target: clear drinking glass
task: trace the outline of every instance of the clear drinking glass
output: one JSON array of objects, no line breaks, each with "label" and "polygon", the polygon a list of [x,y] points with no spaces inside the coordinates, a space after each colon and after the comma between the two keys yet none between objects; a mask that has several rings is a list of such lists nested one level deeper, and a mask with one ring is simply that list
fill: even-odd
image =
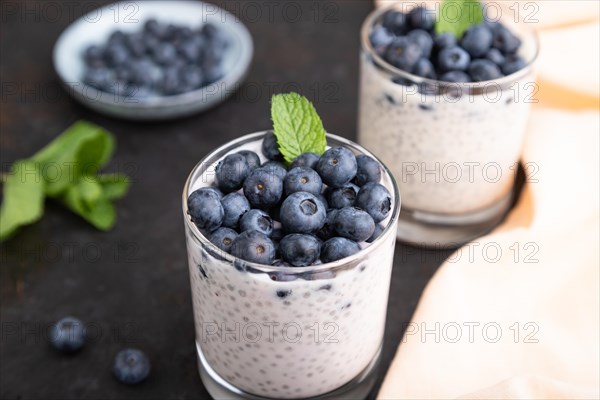
[{"label": "clear drinking glass", "polygon": [[396,178],[403,198],[398,234],[399,240],[427,247],[455,247],[487,232],[501,221],[512,202],[514,184],[531,104],[536,90],[534,65],[538,52],[538,41],[535,32],[523,24],[518,24],[507,15],[500,20],[518,35],[523,43],[519,54],[529,63],[524,69],[496,81],[458,84],[426,79],[395,68],[377,55],[369,41],[370,30],[386,11],[393,8],[403,11],[415,3],[406,2],[374,11],[362,26],[360,63],[361,67],[358,142],[380,156]]},{"label": "clear drinking glass", "polygon": [[[239,399],[364,398],[373,386],[382,344],[400,204],[400,196],[394,179],[382,164],[383,182],[393,196],[393,208],[384,224],[385,230],[375,241],[353,256],[336,262],[306,267],[290,267],[268,266],[246,262],[218,249],[196,228],[187,214],[187,199],[190,192],[213,183],[216,163],[230,153],[249,148],[260,155],[260,144],[265,131],[244,136],[221,147],[204,158],[192,171],[185,185],[182,200],[196,332],[196,344],[201,378],[210,394],[216,398]],[[340,137],[327,135],[328,146],[345,146],[357,154],[373,155],[358,145]]]}]

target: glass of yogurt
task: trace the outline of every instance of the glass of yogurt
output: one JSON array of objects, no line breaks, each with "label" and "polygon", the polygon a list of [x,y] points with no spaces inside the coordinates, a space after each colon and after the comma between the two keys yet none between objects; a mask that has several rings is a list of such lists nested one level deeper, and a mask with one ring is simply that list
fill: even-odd
[{"label": "glass of yogurt", "polygon": [[[206,156],[191,172],[183,191],[183,208],[196,333],[196,343],[201,379],[213,398],[244,399],[300,399],[317,397],[321,399],[364,398],[372,388],[381,352],[400,203],[398,188],[389,170],[382,163],[380,184],[386,186],[392,197],[392,207],[387,218],[379,223],[383,228],[379,236],[370,243],[360,243],[360,252],[337,261],[302,267],[257,264],[239,259],[213,245],[189,218],[187,200],[191,192],[214,185],[216,165],[228,155],[243,150],[251,150],[259,155],[263,164],[267,160],[261,152],[261,144],[267,132],[259,132],[244,136],[225,145]],[[372,154],[360,146],[343,138],[327,134],[327,146],[344,146],[356,155],[365,154],[378,161]]]},{"label": "glass of yogurt", "polygon": [[387,61],[369,40],[374,28],[381,23],[385,13],[391,10],[408,12],[409,3],[398,3],[391,7],[376,10],[366,20],[362,28],[360,62],[361,68],[358,135],[358,142],[377,154],[390,169],[397,180],[403,199],[398,232],[398,238],[402,241],[426,247],[456,247],[489,231],[502,220],[513,201],[513,190],[531,104],[536,91],[534,63],[538,53],[537,35],[524,24],[517,24],[509,15],[501,19],[502,24],[516,34],[522,43],[517,55],[525,62],[521,69],[491,81],[459,83],[426,78],[395,67]]}]

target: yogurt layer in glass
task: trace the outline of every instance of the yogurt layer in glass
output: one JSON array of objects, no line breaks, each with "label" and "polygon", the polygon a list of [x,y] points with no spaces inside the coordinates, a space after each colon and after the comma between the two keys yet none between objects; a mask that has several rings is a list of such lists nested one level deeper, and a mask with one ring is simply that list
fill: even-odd
[{"label": "yogurt layer in glass", "polygon": [[509,20],[503,23],[518,34],[522,42],[520,55],[529,63],[524,69],[495,81],[471,83],[450,83],[423,78],[395,68],[376,54],[369,41],[370,30],[389,8],[374,11],[367,19],[362,28],[360,63],[361,67],[358,136],[359,143],[377,154],[390,169],[397,180],[403,199],[398,235],[399,239],[416,245],[454,247],[487,232],[501,220],[512,203],[512,194],[531,104],[535,101],[536,84],[533,64],[538,52],[537,38],[533,32]]},{"label": "yogurt layer in glass", "polygon": [[[373,386],[382,344],[400,204],[400,197],[394,180],[383,164],[381,184],[387,187],[393,198],[393,207],[388,217],[380,223],[386,228],[372,244],[365,244],[359,253],[335,262],[305,267],[287,267],[260,265],[240,260],[214,246],[190,220],[187,214],[187,199],[190,192],[213,183],[216,164],[227,155],[242,150],[251,150],[263,157],[260,148],[265,131],[242,137],[218,149],[203,159],[190,174],[183,193],[183,207],[200,371],[204,384],[213,397],[245,399],[275,398],[279,399],[318,398],[364,398]],[[327,135],[328,146],[345,146],[357,154],[373,155],[354,143],[333,135]]]}]

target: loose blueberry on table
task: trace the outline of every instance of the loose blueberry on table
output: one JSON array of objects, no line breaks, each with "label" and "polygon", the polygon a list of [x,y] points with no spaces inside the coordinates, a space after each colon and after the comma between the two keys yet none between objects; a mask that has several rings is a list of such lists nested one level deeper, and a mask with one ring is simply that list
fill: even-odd
[{"label": "loose blueberry on table", "polygon": [[125,97],[141,98],[176,95],[192,91],[204,87],[221,79],[224,75],[223,60],[229,47],[229,40],[224,32],[208,22],[195,31],[185,26],[161,23],[154,19],[146,21],[141,31],[130,32],[114,31],[106,43],[89,46],[83,53],[83,59],[86,67],[82,79],[84,83],[102,91]]},{"label": "loose blueberry on table", "polygon": [[85,343],[86,337],[86,330],[84,324],[79,319],[72,317],[65,317],[54,324],[49,331],[49,340],[52,346],[59,351],[65,353],[73,353],[82,349]]},{"label": "loose blueberry on table", "polygon": [[113,372],[116,378],[121,382],[127,384],[137,384],[145,380],[150,373],[151,367],[150,362],[146,355],[141,351],[136,349],[125,349],[118,353],[115,358],[113,368]]},{"label": "loose blueberry on table", "polygon": [[286,167],[281,160],[275,136],[269,131],[261,142],[263,159],[268,159],[262,165],[256,166],[259,155],[249,150],[229,154],[219,161],[215,168],[216,172],[215,186],[200,187],[188,196],[188,213],[190,218],[207,238],[220,249],[246,261],[275,266],[305,266],[334,261],[353,255],[362,249],[360,243],[367,245],[382,233],[383,227],[378,223],[388,216],[392,207],[392,198],[387,188],[380,183],[382,172],[379,162],[366,155],[356,155],[346,147],[331,147],[321,155],[310,152],[302,153]]},{"label": "loose blueberry on table", "polygon": [[384,13],[380,21],[372,27],[369,38],[374,51],[388,63],[397,68],[425,78],[451,82],[476,82],[494,80],[514,73],[526,67],[527,63],[518,53],[522,41],[500,22],[483,21],[483,23],[470,26],[459,38],[448,32],[437,32],[435,28],[435,14],[430,10],[417,6],[408,14],[395,10],[390,10]]}]

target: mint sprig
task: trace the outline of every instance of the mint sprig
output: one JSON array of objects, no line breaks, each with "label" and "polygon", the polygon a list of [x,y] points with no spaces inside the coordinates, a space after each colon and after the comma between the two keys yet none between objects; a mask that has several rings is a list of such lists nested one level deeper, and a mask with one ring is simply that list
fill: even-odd
[{"label": "mint sprig", "polygon": [[435,26],[435,30],[436,34],[449,33],[460,39],[464,33],[471,26],[483,23],[484,19],[484,10],[480,0],[444,0],[441,6],[439,14]]},{"label": "mint sprig", "polygon": [[277,94],[272,97],[271,114],[275,136],[276,136],[280,151],[287,163],[291,163],[296,158],[303,153],[308,152],[312,152],[320,155],[323,154],[326,148],[326,133],[321,120],[313,105],[307,98],[296,93],[292,92],[287,94]]},{"label": "mint sprig", "polygon": [[117,174],[98,174],[99,170],[107,164],[111,157],[115,146],[113,137],[103,128],[85,121],[78,121],[29,159],[17,161],[11,166],[10,172],[6,177],[3,189],[3,200],[0,210],[0,240],[4,240],[13,235],[21,226],[33,223],[42,217],[45,197],[53,198],[58,201],[100,230],[109,230],[116,221],[116,214],[112,201],[125,195],[130,184],[128,176]]}]

